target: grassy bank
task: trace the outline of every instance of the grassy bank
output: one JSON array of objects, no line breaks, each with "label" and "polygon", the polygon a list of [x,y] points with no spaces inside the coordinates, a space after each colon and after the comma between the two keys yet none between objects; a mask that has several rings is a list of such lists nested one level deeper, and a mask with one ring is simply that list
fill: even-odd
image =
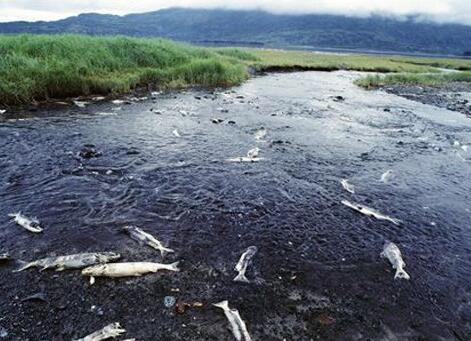
[{"label": "grassy bank", "polygon": [[320,70],[324,71],[345,70],[367,71],[398,74],[384,77],[370,76],[360,81],[360,85],[367,87],[383,84],[403,83],[432,84],[456,80],[469,80],[470,73],[440,74],[438,68],[453,68],[459,70],[471,70],[471,60],[441,59],[383,56],[327,54],[302,51],[291,51],[260,49],[215,48],[204,48],[158,39],[143,39],[123,37],[94,37],[78,35],[14,35],[12,36],[0,36],[0,106],[14,105],[46,100],[80,96],[118,94],[126,93],[137,87],[168,88],[179,88],[191,86],[213,87],[218,86],[230,86],[242,83],[249,75],[247,71],[251,68],[259,71]]},{"label": "grassy bank", "polygon": [[254,67],[261,71],[268,71],[280,69],[333,71],[338,70],[350,70],[370,72],[410,72],[414,73],[427,72],[437,72],[435,68],[426,64],[420,65],[411,63],[407,61],[386,56],[334,54],[316,53],[305,51],[264,50],[250,49],[250,52],[260,59],[253,63]]},{"label": "grassy bank", "polygon": [[93,37],[73,35],[47,36],[19,35],[21,36],[0,36],[0,104],[18,104],[53,98],[61,98],[93,94],[125,93],[138,86],[157,85],[162,88],[175,88],[195,85],[202,86],[228,86],[238,84],[245,80],[248,76],[245,63],[251,56],[247,53],[231,50],[220,52],[158,39],[142,39],[119,37]]},{"label": "grassy bank", "polygon": [[391,85],[409,85],[432,86],[437,86],[452,82],[471,82],[471,72],[465,71],[467,72],[440,73],[434,74],[415,74],[411,73],[399,74],[377,75],[369,75],[356,81],[356,84],[363,87],[368,88]]}]

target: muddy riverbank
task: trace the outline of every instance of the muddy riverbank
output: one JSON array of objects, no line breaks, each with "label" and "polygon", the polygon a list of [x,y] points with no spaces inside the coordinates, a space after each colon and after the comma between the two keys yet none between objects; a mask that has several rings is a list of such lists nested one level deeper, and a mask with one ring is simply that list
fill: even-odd
[{"label": "muddy riverbank", "polygon": [[[358,74],[349,72],[308,72],[259,76],[232,90],[196,91],[160,95],[128,103],[103,101],[87,105],[6,114],[0,125],[0,253],[9,252],[13,260],[0,263],[0,340],[71,340],[88,334],[112,322],[119,322],[127,330],[126,337],[141,340],[234,340],[223,312],[211,304],[227,299],[241,314],[254,340],[468,340],[471,336],[471,231],[468,226],[471,212],[471,120],[461,113],[423,104],[381,91],[366,91],[352,84]],[[180,260],[181,273],[164,272],[133,279],[98,279],[92,287],[79,271],[58,272],[30,270],[13,274],[19,263],[48,256],[82,252],[109,251],[120,252],[124,261],[162,261],[158,251],[140,246],[121,232],[122,226],[131,224],[144,228],[177,252],[164,258],[165,264]],[[395,280],[392,266],[379,256],[387,239],[400,246],[411,280]],[[259,248],[247,273],[251,284],[233,283],[234,267],[243,251],[252,244]],[[342,199],[365,204],[402,221],[400,226],[366,217],[341,204]],[[39,218],[45,230],[36,236],[9,222],[8,214],[19,211]],[[252,148],[260,147],[260,162],[232,163],[226,159],[243,156]],[[165,296],[173,296],[181,306],[185,303],[204,303],[185,311],[164,305]],[[355,186],[355,195],[345,191],[340,183],[343,178]],[[382,182],[381,175],[392,169],[390,181]],[[257,140],[254,135],[263,128],[267,136]]]},{"label": "muddy riverbank", "polygon": [[432,105],[450,110],[459,112],[471,117],[471,83],[461,83],[457,82],[442,85],[440,86],[424,86],[402,85],[382,87],[380,89],[389,93],[398,95],[405,98],[422,103]]}]

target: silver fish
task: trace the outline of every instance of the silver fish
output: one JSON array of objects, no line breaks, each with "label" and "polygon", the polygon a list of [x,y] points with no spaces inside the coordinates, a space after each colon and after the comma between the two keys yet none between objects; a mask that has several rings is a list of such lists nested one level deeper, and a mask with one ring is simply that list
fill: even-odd
[{"label": "silver fish", "polygon": [[180,138],[178,137],[182,137],[181,136],[178,130],[176,129],[172,131],[172,132],[174,136]]},{"label": "silver fish", "polygon": [[259,155],[260,149],[258,148],[253,148],[247,152],[247,156],[243,157],[232,158],[227,160],[227,161],[232,162],[257,162],[263,159],[264,158],[260,158]]},{"label": "silver fish", "polygon": [[237,341],[250,341],[252,340],[249,334],[245,323],[240,316],[238,310],[229,308],[229,304],[227,300],[220,302],[212,305],[216,307],[223,309],[226,317],[230,323],[233,334]]},{"label": "silver fish", "polygon": [[391,170],[387,170],[386,172],[382,174],[381,179],[382,182],[384,183],[388,183],[391,178],[393,174],[393,171]]},{"label": "silver fish", "polygon": [[121,324],[117,323],[113,323],[106,326],[100,330],[93,333],[83,338],[77,339],[74,341],[100,341],[112,338],[115,338],[121,335],[127,331],[119,325]]},{"label": "silver fish", "polygon": [[367,216],[371,216],[374,217],[379,220],[385,220],[391,222],[396,225],[400,225],[401,221],[397,219],[384,215],[373,209],[365,206],[349,202],[350,201],[344,200],[343,199],[342,204],[354,210]]},{"label": "silver fish", "polygon": [[259,130],[255,133],[254,138],[255,136],[255,140],[260,141],[264,139],[267,134],[267,130],[263,128]]},{"label": "silver fish", "polygon": [[125,226],[123,229],[132,239],[142,244],[146,244],[156,250],[160,251],[162,257],[167,253],[174,253],[174,250],[164,247],[162,243],[150,234],[135,226]]},{"label": "silver fish", "polygon": [[40,233],[43,231],[37,218],[29,218],[25,216],[20,212],[17,213],[9,214],[7,215],[12,218],[14,218],[12,220],[17,224],[22,227],[31,232],[36,233]]},{"label": "silver fish", "polygon": [[114,278],[123,277],[138,277],[150,273],[155,273],[160,270],[165,270],[177,272],[181,270],[178,267],[179,261],[171,264],[164,264],[148,262],[130,262],[128,263],[111,263],[98,265],[86,268],[82,270],[82,275],[90,277],[90,283],[93,284],[95,280],[94,277],[110,277]]},{"label": "silver fish", "polygon": [[89,103],[88,102],[75,100],[75,101],[72,102],[78,107],[81,108],[85,108],[87,104],[88,105]]},{"label": "silver fish", "polygon": [[342,185],[345,190],[353,194],[355,193],[355,186],[349,183],[347,179],[342,179],[341,182]]},{"label": "silver fish", "polygon": [[14,272],[19,272],[27,269],[33,267],[40,267],[42,271],[50,268],[54,268],[58,271],[62,271],[66,269],[80,269],[92,265],[105,263],[119,259],[120,255],[116,253],[112,252],[104,252],[100,253],[85,253],[54,257],[50,257],[42,259],[27,263]]},{"label": "silver fish", "polygon": [[401,252],[397,245],[391,242],[387,242],[385,245],[381,255],[382,258],[387,258],[393,267],[396,271],[394,279],[399,278],[409,280],[410,278],[409,274],[403,269],[406,265],[402,258]]},{"label": "silver fish", "polygon": [[241,256],[238,262],[235,267],[235,271],[237,271],[240,273],[232,280],[235,281],[249,283],[249,281],[246,277],[245,274],[248,266],[251,262],[253,257],[257,253],[258,249],[256,246],[250,246]]},{"label": "silver fish", "polygon": [[255,159],[253,158],[258,158],[260,150],[258,147],[252,149],[247,152],[247,157],[250,158]]}]

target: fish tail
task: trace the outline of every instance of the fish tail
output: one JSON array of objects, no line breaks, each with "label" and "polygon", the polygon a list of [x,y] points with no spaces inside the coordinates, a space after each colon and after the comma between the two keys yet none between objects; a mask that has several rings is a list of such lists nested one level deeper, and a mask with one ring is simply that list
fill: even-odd
[{"label": "fish tail", "polygon": [[220,308],[224,310],[229,310],[229,304],[227,300],[223,300],[225,301],[222,301],[218,303],[213,304],[213,306]]},{"label": "fish tail", "polygon": [[404,279],[409,280],[410,278],[409,274],[403,269],[402,268],[398,268],[397,270],[394,278],[397,279],[397,278],[402,279]]},{"label": "fish tail", "polygon": [[233,280],[233,281],[240,282],[249,283],[249,281],[245,275],[244,273],[239,273]]},{"label": "fish tail", "polygon": [[161,253],[162,258],[168,253],[172,253],[176,252],[172,249],[168,248],[162,246],[162,247],[159,248],[159,249]]},{"label": "fish tail", "polygon": [[176,272],[180,271],[179,267],[178,266],[180,262],[181,261],[178,261],[168,265],[168,270],[172,271],[176,271]]},{"label": "fish tail", "polygon": [[32,267],[36,266],[37,264],[37,262],[30,262],[30,263],[19,260],[18,262],[20,263],[21,267],[16,270],[12,271],[15,272],[20,272]]}]

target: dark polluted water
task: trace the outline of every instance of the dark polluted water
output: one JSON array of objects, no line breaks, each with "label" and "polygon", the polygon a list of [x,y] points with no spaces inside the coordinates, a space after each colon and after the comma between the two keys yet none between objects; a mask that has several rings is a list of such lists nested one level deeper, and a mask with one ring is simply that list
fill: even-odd
[{"label": "dark polluted water", "polygon": [[[253,340],[471,340],[471,147],[471,120],[462,115],[377,91],[367,92],[351,84],[358,74],[348,72],[271,74],[251,80],[239,88],[210,92],[196,91],[159,95],[155,98],[126,104],[100,102],[81,108],[74,107],[6,115],[0,126],[0,253],[9,252],[13,261],[0,263],[0,338],[7,340],[70,340],[81,337],[117,321],[127,330],[126,337],[141,340],[235,340],[223,312],[211,305],[227,299],[246,323]],[[180,260],[181,272],[161,272],[131,279],[98,278],[92,287],[79,271],[60,272],[31,270],[13,274],[20,260],[29,261],[54,255],[101,251],[121,252],[123,261],[162,261],[159,253],[128,238],[120,229],[126,225],[138,225],[177,252],[164,257],[164,264]],[[380,254],[386,240],[396,243],[402,252],[411,280],[394,280],[394,269]],[[247,271],[251,284],[234,282],[234,267],[243,251],[253,245],[259,249]],[[35,235],[11,223],[7,214],[19,211],[40,218],[44,233]],[[369,218],[341,204],[342,200],[363,204],[402,221],[400,225]],[[262,160],[250,163],[230,163],[227,159],[242,156],[257,146]],[[202,302],[204,306],[178,310],[164,305],[165,296],[174,296],[180,308],[185,303]],[[355,195],[345,191],[339,181],[346,179],[355,186]],[[381,175],[391,169],[393,174],[387,183],[381,182]],[[263,128],[268,133],[259,141],[254,135]]]}]

